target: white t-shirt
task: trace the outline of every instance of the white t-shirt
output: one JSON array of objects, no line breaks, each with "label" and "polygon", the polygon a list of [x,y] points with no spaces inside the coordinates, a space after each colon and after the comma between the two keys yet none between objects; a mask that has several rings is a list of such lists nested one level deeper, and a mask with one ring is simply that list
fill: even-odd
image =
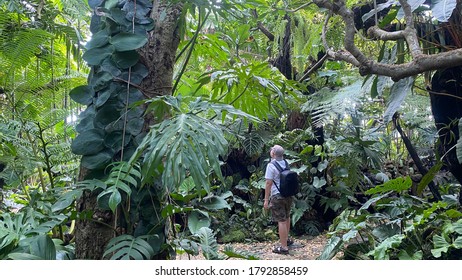
[{"label": "white t-shirt", "polygon": [[[268,163],[265,174],[265,179],[274,181],[273,184],[272,185],[270,197],[279,193],[280,193],[276,186],[275,186],[274,182],[279,186],[280,184],[280,179],[279,172],[275,165],[271,163]],[[277,163],[281,166],[282,170],[286,168],[286,164],[284,160],[278,160]],[[271,162],[275,161],[276,160],[271,160]]]}]

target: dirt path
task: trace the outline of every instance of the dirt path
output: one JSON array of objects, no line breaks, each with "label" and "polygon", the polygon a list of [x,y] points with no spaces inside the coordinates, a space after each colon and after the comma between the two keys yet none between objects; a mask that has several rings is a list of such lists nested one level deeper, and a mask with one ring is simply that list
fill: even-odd
[{"label": "dirt path", "polygon": [[[289,255],[284,255],[272,253],[272,249],[276,243],[272,242],[244,243],[237,243],[227,244],[232,246],[236,252],[243,252],[256,257],[262,260],[313,260],[320,255],[327,240],[326,235],[320,235],[318,236],[305,236],[294,238],[294,245],[290,249]],[[201,260],[205,258],[201,254],[197,256],[189,256],[184,254],[176,256],[178,260]],[[220,245],[220,249],[224,247],[226,245]]]}]

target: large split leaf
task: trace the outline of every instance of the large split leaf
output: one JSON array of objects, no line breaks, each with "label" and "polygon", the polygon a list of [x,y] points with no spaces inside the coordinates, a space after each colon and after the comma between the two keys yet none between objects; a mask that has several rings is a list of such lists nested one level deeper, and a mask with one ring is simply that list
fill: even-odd
[{"label": "large split leaf", "polygon": [[111,240],[106,247],[104,257],[110,257],[110,259],[115,260],[121,259],[122,260],[147,260],[151,259],[154,254],[154,251],[150,244],[146,241],[144,236],[136,237],[129,235],[121,235]]}]

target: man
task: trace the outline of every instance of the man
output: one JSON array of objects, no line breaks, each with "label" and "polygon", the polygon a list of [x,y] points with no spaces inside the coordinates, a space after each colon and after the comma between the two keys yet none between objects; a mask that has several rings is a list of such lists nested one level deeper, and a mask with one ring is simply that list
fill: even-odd
[{"label": "man", "polygon": [[265,176],[266,182],[265,189],[264,206],[265,210],[271,209],[272,217],[278,224],[278,230],[280,245],[274,248],[272,252],[279,254],[289,254],[288,246],[289,246],[294,242],[288,239],[290,228],[290,211],[292,203],[292,197],[282,197],[280,194],[278,189],[275,184],[280,185],[280,175],[278,170],[275,165],[270,163],[276,161],[283,169],[286,167],[286,163],[283,158],[284,150],[280,145],[276,145],[271,148],[270,152],[271,162],[268,164],[266,169]]}]

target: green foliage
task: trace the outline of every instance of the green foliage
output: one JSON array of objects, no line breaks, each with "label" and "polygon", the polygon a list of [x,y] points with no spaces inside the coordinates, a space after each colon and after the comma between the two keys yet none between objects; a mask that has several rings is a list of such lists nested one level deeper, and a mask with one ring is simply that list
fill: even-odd
[{"label": "green foliage", "polygon": [[220,259],[220,258],[217,252],[218,252],[218,244],[212,230],[207,227],[203,227],[198,230],[196,234],[199,238],[203,256],[208,260],[215,260]]},{"label": "green foliage", "polygon": [[142,157],[142,172],[145,180],[150,180],[163,161],[165,162],[162,174],[162,183],[171,190],[179,187],[189,175],[194,180],[195,186],[210,191],[209,175],[212,170],[217,177],[222,179],[219,158],[226,155],[228,143],[224,135],[223,128],[215,120],[202,117],[201,113],[206,115],[212,113],[216,116],[221,116],[225,118],[230,115],[244,117],[256,121],[254,117],[235,109],[229,105],[213,104],[197,99],[189,104],[186,110],[182,108],[182,98],[164,97],[153,101],[149,108],[153,109],[167,105],[171,106],[172,117],[153,126],[140,144],[132,161]]},{"label": "green foliage", "polygon": [[44,215],[31,208],[26,207],[17,214],[12,214],[6,213],[0,216],[0,259],[29,259],[56,260],[58,255],[62,256],[65,255],[72,259],[73,249],[63,245],[59,246],[55,246],[55,241],[49,234],[54,228],[60,225],[65,221],[67,217],[61,214],[52,214]]},{"label": "green foliage", "polygon": [[[340,251],[344,252],[344,258],[365,259],[457,259],[460,251],[460,215],[458,203],[438,202],[431,203],[410,195],[402,191],[409,188],[409,178],[396,178],[392,183],[377,187],[371,191],[372,197],[358,210],[347,209],[336,218],[330,232],[331,238],[319,259],[331,259]],[[449,197],[445,198],[449,202]]]},{"label": "green foliage", "polygon": [[252,260],[258,260],[259,258],[252,255],[248,252],[237,251],[232,247],[228,245],[224,247],[223,254],[225,254],[228,258]]},{"label": "green foliage", "polygon": [[144,239],[146,238],[142,236],[136,237],[136,238],[130,235],[122,235],[112,239],[107,245],[105,250],[104,257],[110,256],[110,260],[148,260],[152,258],[154,254],[154,251],[150,244]]},{"label": "green foliage", "polygon": [[357,81],[349,85],[333,90],[329,88],[323,88],[316,92],[315,94],[311,95],[306,103],[302,105],[302,112],[312,112],[313,121],[315,126],[321,126],[339,115],[344,115],[351,107],[353,105],[359,102],[359,98],[364,95],[365,91],[362,87],[361,81]]},{"label": "green foliage", "polygon": [[366,195],[381,194],[383,194],[392,191],[399,193],[410,189],[412,185],[412,181],[410,177],[406,177],[404,178],[401,177],[388,181],[381,185],[379,185],[374,188],[370,189],[365,192]]}]

